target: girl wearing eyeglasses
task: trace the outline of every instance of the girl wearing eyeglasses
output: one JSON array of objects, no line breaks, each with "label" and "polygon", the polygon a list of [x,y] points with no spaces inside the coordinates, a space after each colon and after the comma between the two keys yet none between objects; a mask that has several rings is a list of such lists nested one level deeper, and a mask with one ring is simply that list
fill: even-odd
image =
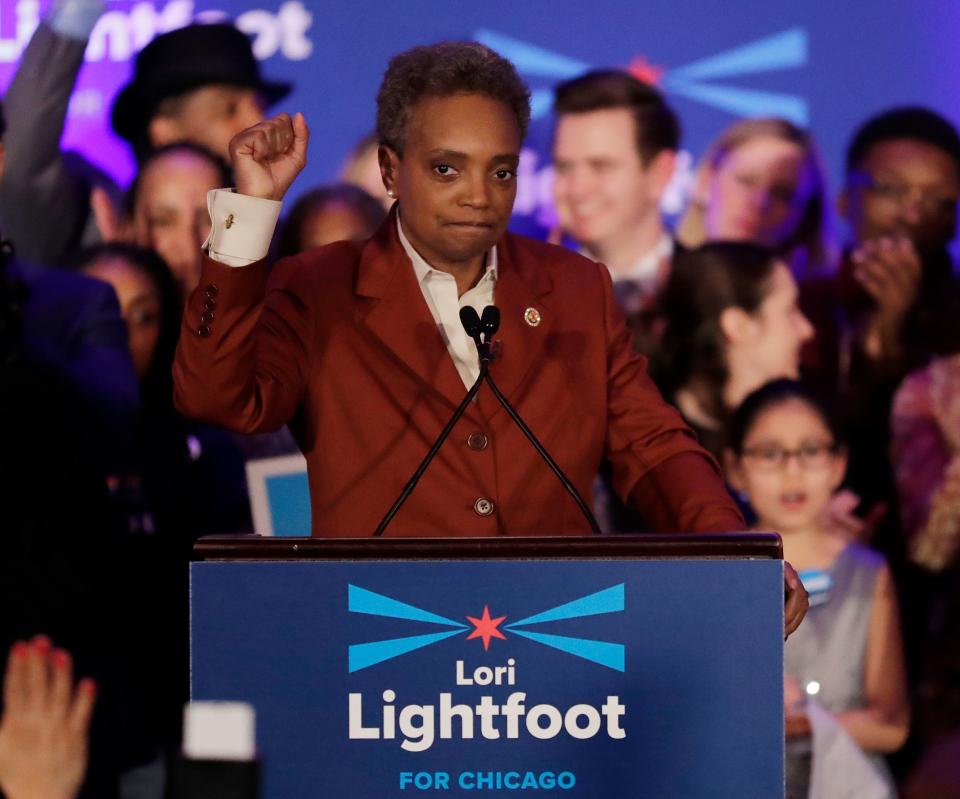
[{"label": "girl wearing eyeglasses", "polygon": [[[890,572],[882,556],[844,536],[826,521],[829,500],[845,476],[846,455],[829,415],[813,395],[798,382],[783,379],[771,382],[748,395],[732,416],[725,459],[729,484],[743,493],[757,515],[756,529],[777,531],[783,538],[784,557],[798,570],[812,601],[804,623],[785,645],[785,698],[788,794],[796,799],[806,798],[808,783],[843,778],[835,768],[818,775],[815,715],[826,710],[867,756],[870,764],[860,763],[880,783],[892,784],[882,756],[902,747],[909,729],[909,712],[899,616]],[[814,755],[814,768],[810,770],[811,751]]]}]

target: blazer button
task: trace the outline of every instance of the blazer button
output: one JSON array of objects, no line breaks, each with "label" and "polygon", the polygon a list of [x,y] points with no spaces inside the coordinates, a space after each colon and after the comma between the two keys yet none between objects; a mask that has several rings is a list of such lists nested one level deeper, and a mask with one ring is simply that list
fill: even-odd
[{"label": "blazer button", "polygon": [[470,449],[478,451],[485,449],[488,444],[488,438],[484,433],[477,431],[470,433],[467,439],[467,444]]},{"label": "blazer button", "polygon": [[204,325],[199,326],[196,332],[199,337],[204,338],[211,336],[211,330],[209,326],[204,324]]},{"label": "blazer button", "polygon": [[209,284],[205,287],[204,292],[208,298],[213,298],[218,295],[219,291],[218,287],[214,284]]},{"label": "blazer button", "polygon": [[206,311],[201,315],[200,320],[205,326],[214,320],[214,315],[212,311]]},{"label": "blazer button", "polygon": [[495,505],[493,501],[485,497],[481,497],[476,500],[474,504],[474,511],[480,516],[485,517],[491,515],[495,509]]},{"label": "blazer button", "polygon": [[216,301],[212,297],[208,297],[203,304],[202,308],[203,312],[212,311],[216,308]]}]

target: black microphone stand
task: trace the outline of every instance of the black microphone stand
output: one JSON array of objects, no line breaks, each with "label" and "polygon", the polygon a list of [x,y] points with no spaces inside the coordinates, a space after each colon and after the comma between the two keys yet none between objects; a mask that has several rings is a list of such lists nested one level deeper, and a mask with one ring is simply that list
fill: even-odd
[{"label": "black microphone stand", "polygon": [[[578,506],[595,534],[601,534],[600,527],[588,506],[569,479],[502,393],[488,370],[481,371],[481,378],[485,379],[494,395],[511,418],[549,467]],[[499,328],[500,318],[499,309],[495,306],[488,306],[484,309],[479,325],[474,325],[471,318],[464,319],[464,315],[476,317],[474,309],[461,309],[461,316],[464,326],[474,340],[480,355],[481,363],[490,363],[495,356],[491,349],[492,336]],[[486,340],[481,342],[479,333],[480,329],[486,334]]]},{"label": "black microphone stand", "polygon": [[[492,359],[489,340],[486,344],[480,343],[480,319],[472,307],[461,308],[461,319],[469,335],[474,338],[480,352],[480,373],[440,434],[414,473],[405,485],[400,495],[383,518],[374,532],[373,537],[381,537],[386,528],[412,492],[433,459],[479,390],[487,375]],[[472,318],[467,314],[468,319],[464,320],[466,310],[472,311]]]},{"label": "black microphone stand", "polygon": [[494,395],[514,422],[530,442],[577,504],[595,534],[602,534],[593,514],[570,480],[546,450],[499,389],[489,372],[490,365],[496,356],[492,338],[499,328],[500,318],[499,309],[494,306],[487,306],[480,317],[474,308],[465,305],[460,311],[461,321],[466,331],[474,341],[478,351],[480,367],[479,375],[429,451],[404,487],[400,495],[381,521],[374,533],[374,537],[380,537],[413,490],[444,442],[475,396],[485,380]]},{"label": "black microphone stand", "polygon": [[590,526],[593,533],[598,534],[602,532],[593,514],[570,480],[546,450],[499,389],[488,371],[484,376],[493,393],[510,417],[516,424],[550,468],[578,506]]}]

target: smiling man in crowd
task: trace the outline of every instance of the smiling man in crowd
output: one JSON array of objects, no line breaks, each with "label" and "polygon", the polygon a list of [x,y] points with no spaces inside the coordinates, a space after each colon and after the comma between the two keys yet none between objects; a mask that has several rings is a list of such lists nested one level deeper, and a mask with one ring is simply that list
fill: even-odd
[{"label": "smiling man in crowd", "polygon": [[554,112],[557,118],[553,144],[553,158],[555,173],[554,194],[562,232],[574,242],[583,254],[606,265],[613,279],[615,296],[625,313],[639,351],[649,355],[655,347],[659,328],[654,301],[667,276],[675,245],[661,218],[660,203],[674,172],[681,131],[678,119],[657,90],[628,73],[615,70],[594,71],[561,84],[555,91]]}]

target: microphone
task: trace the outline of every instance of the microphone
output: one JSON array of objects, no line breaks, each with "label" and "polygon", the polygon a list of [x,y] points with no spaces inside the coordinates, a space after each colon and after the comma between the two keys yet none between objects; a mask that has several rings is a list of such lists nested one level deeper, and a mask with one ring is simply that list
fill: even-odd
[{"label": "microphone", "polygon": [[480,322],[482,331],[485,335],[487,343],[491,341],[493,335],[498,331],[500,323],[500,314],[499,309],[495,306],[490,305],[484,308]]},{"label": "microphone", "polygon": [[472,306],[466,306],[460,309],[459,315],[463,326],[468,335],[473,339],[478,351],[481,363],[485,361],[492,362],[495,358],[492,338],[499,328],[500,320],[499,309],[494,306],[486,306],[481,317]]},{"label": "microphone", "polygon": [[474,341],[479,351],[482,346],[481,334],[482,328],[481,320],[475,308],[468,305],[461,308],[459,312],[459,316],[462,325],[467,333]]},{"label": "microphone", "polygon": [[[492,357],[492,336],[499,330],[500,314],[498,307],[490,305],[485,307],[479,321],[481,331],[486,335],[483,345],[479,343],[479,333],[475,336],[471,333],[473,319],[478,315],[472,307],[471,328],[464,321],[464,327],[477,344],[481,362],[481,375],[479,379],[485,379],[494,395],[514,422],[547,464],[576,503],[595,534],[601,534],[600,528],[593,514],[572,483],[499,389],[488,369],[482,369],[485,363],[488,368]],[[464,317],[465,307],[461,312],[461,321]]]}]

